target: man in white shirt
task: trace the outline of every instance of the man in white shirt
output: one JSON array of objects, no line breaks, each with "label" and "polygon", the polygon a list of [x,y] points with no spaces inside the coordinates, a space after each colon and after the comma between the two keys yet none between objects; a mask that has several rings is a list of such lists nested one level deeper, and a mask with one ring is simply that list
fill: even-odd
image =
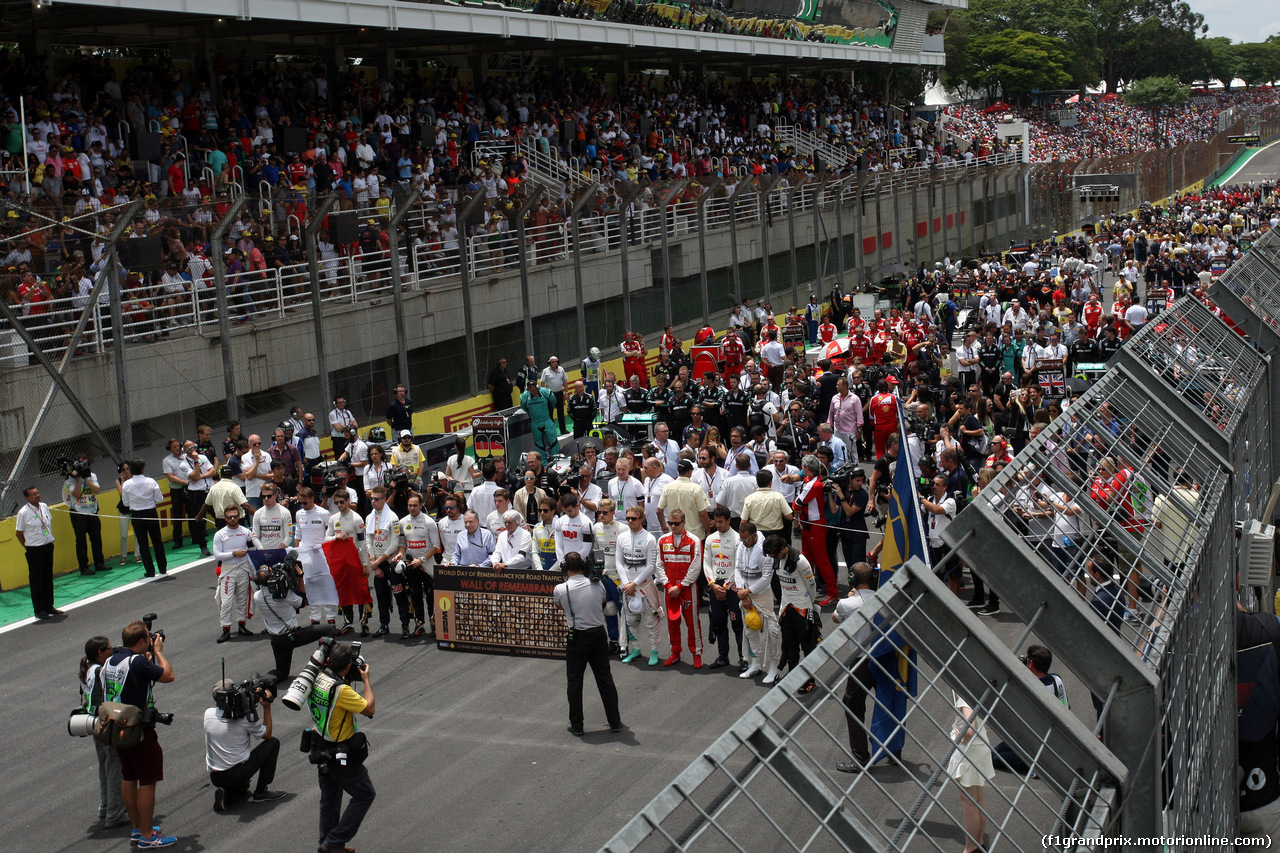
[{"label": "man in white shirt", "polygon": [[643,506],[645,495],[643,485],[639,479],[631,475],[631,468],[632,462],[630,457],[619,457],[616,463],[615,469],[617,476],[608,483],[605,490],[609,498],[613,500],[619,511],[625,516],[626,511],[634,506]]},{"label": "man in white shirt", "polygon": [[496,467],[490,459],[480,465],[484,482],[472,490],[468,499],[469,509],[475,512],[482,522],[486,522],[492,512],[496,509],[495,494],[499,487],[495,481],[496,473]]},{"label": "man in white shirt", "polygon": [[528,569],[532,567],[531,554],[533,545],[529,532],[524,527],[522,514],[514,509],[508,509],[503,516],[504,528],[498,537],[493,555],[493,567],[497,572],[508,568],[515,569]]},{"label": "man in white shirt", "polygon": [[19,543],[24,546],[29,575],[29,587],[35,618],[46,620],[63,613],[54,607],[53,566],[54,538],[51,512],[48,506],[40,501],[39,488],[32,486],[24,490],[25,503],[20,509],[15,520],[15,532]]},{"label": "man in white shirt", "polygon": [[[161,576],[167,575],[167,561],[162,544],[160,526],[156,506],[165,500],[165,496],[154,479],[144,476],[145,462],[138,458],[130,462],[131,477],[122,487],[124,502],[130,509],[130,515],[136,539],[141,550],[145,578],[156,577],[156,566]],[[153,564],[151,547],[155,547],[155,563]]]},{"label": "man in white shirt", "polygon": [[781,342],[770,334],[770,338],[763,344],[760,351],[761,361],[766,366],[768,381],[775,391],[781,389],[784,374],[786,358],[786,352]]},{"label": "man in white shirt", "polygon": [[561,367],[557,356],[551,356],[548,362],[548,366],[541,372],[540,381],[554,396],[559,429],[561,433],[566,432],[565,407],[565,387],[568,380],[567,372]]},{"label": "man in white shirt", "polygon": [[232,619],[237,622],[239,635],[252,636],[253,632],[246,627],[253,569],[247,555],[252,543],[250,530],[240,525],[240,507],[228,507],[224,514],[225,526],[214,534],[214,556],[221,562],[215,596],[219,602],[222,631],[216,642],[220,644],[230,639]]},{"label": "man in white shirt", "polygon": [[[206,766],[215,791],[214,810],[220,813],[246,794],[252,802],[266,802],[282,798],[286,794],[270,790],[269,785],[274,778],[281,741],[272,736],[272,698],[262,697],[260,718],[254,723],[243,717],[231,717],[223,709],[216,707],[206,709],[203,720],[206,751]],[[219,694],[234,689],[231,680],[221,680],[213,686],[213,695],[216,702]],[[253,793],[249,794],[249,783],[256,774],[257,780]],[[261,738],[261,743],[250,749],[253,737]]]},{"label": "man in white shirt", "polygon": [[709,510],[715,508],[726,479],[725,471],[718,466],[715,455],[708,448],[700,448],[697,455],[697,466],[691,476],[691,481],[702,490],[707,497]]},{"label": "man in white shirt", "polygon": [[[852,761],[837,764],[836,770],[848,773],[860,773],[870,762],[869,740],[864,722],[867,699],[874,694],[876,683],[871,664],[872,634],[872,623],[869,617],[850,639],[849,651],[857,663],[849,677],[842,700],[846,710],[846,718]],[[873,602],[874,594],[870,587],[873,570],[866,562],[858,562],[848,569],[853,587],[846,598],[839,601],[831,619],[836,625],[850,618],[855,611]]]},{"label": "man in white shirt", "polygon": [[1002,323],[1010,323],[1013,327],[1015,331],[1026,331],[1030,323],[1030,318],[1026,310],[1021,307],[1017,299],[1011,301],[1010,306],[1005,312],[1003,316]]},{"label": "man in white shirt", "polygon": [[1139,329],[1147,322],[1148,316],[1148,312],[1144,305],[1139,302],[1135,302],[1125,311],[1125,319],[1133,328],[1135,332]]},{"label": "man in white shirt", "polygon": [[331,428],[331,435],[335,458],[341,456],[347,445],[347,438],[346,429],[349,427],[358,429],[358,424],[353,415],[346,407],[346,400],[342,395],[334,400],[334,408],[329,413],[328,417]]},{"label": "man in white shirt", "polygon": [[465,522],[462,516],[463,506],[461,499],[454,495],[444,497],[444,514],[437,522],[438,530],[440,535],[442,550],[441,561],[445,564],[450,564],[453,558],[457,541],[466,531]]},{"label": "man in white shirt", "polygon": [[722,489],[717,498],[717,505],[728,509],[731,515],[733,527],[736,531],[746,497],[757,489],[756,478],[751,470],[755,457],[750,453],[743,453],[737,459],[735,464],[736,470],[733,476],[727,478]]},{"label": "man in white shirt", "polygon": [[644,505],[646,513],[646,528],[656,536],[666,532],[663,520],[658,516],[658,508],[662,493],[668,483],[674,479],[665,474],[662,462],[656,457],[651,457],[644,462],[645,479],[643,484],[644,494]]},{"label": "man in white shirt", "polygon": [[241,457],[241,478],[244,484],[244,493],[248,501],[256,510],[263,506],[261,492],[263,484],[271,478],[270,468],[272,456],[262,448],[261,436],[255,434],[249,436],[250,450]]}]

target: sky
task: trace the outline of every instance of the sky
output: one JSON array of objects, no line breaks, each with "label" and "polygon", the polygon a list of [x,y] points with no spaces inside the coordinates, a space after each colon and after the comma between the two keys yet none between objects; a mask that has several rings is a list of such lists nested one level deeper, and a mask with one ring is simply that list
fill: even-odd
[{"label": "sky", "polygon": [[1262,42],[1267,36],[1280,33],[1280,5],[1254,0],[1187,0],[1193,11],[1203,15],[1210,36],[1222,36],[1230,38],[1234,42]]}]

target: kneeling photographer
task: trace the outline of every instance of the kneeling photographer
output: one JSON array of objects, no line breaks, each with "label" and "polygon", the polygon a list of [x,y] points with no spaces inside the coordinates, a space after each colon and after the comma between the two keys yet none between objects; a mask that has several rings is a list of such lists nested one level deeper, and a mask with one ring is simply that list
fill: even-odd
[{"label": "kneeling photographer", "polygon": [[[375,711],[375,698],[368,665],[358,654],[359,644],[340,643],[324,640],[283,699],[287,706],[300,709],[304,697],[310,717],[318,725],[303,732],[302,749],[317,766],[320,792],[319,851],[346,851],[346,846],[356,834],[376,795],[364,763],[368,753],[367,737],[357,729],[356,714],[372,718]],[[358,675],[363,684],[363,697],[349,683]],[[344,792],[352,799],[342,811],[342,797]]]},{"label": "kneeling photographer", "polygon": [[122,779],[122,795],[133,826],[133,845],[139,849],[155,849],[176,845],[177,837],[165,836],[153,822],[157,783],[164,778],[163,753],[155,728],[156,723],[169,724],[173,715],[156,713],[152,691],[154,683],[172,683],[175,678],[173,669],[163,652],[165,638],[163,631],[150,631],[155,614],[147,614],[143,619],[129,624],[122,630],[122,646],[114,651],[103,666],[104,703],[115,703],[140,709],[142,732],[140,740],[135,746],[117,747]]},{"label": "kneeling photographer", "polygon": [[262,615],[266,629],[270,637],[275,666],[272,672],[279,681],[290,676],[293,649],[314,643],[322,637],[332,637],[338,634],[333,624],[323,623],[299,627],[297,615],[304,603],[302,596],[305,592],[301,566],[294,551],[290,551],[288,557],[282,562],[260,568],[255,577],[258,587],[253,596],[255,608]]},{"label": "kneeling photographer", "polygon": [[[211,781],[215,788],[214,811],[221,812],[248,793],[250,781],[257,775],[257,783],[249,799],[253,802],[265,802],[279,799],[286,795],[268,788],[274,777],[280,746],[279,740],[272,736],[272,702],[274,698],[276,679],[270,676],[264,678],[255,675],[254,679],[237,684],[225,678],[214,684],[212,693],[215,706],[206,710],[204,720],[206,763]],[[253,737],[261,738],[261,743],[251,748]]]}]

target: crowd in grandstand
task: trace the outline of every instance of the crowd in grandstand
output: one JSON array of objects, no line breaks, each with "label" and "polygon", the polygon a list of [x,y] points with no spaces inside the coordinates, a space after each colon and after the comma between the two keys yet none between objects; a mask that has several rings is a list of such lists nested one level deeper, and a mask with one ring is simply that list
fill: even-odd
[{"label": "crowd in grandstand", "polygon": [[[1151,151],[1154,147],[1150,113],[1126,104],[1121,97],[1105,96],[1076,97],[1071,104],[1059,98],[1035,107],[988,111],[978,106],[959,104],[944,107],[946,129],[982,148],[992,146],[999,124],[1009,115],[1029,124],[1032,161],[1054,160],[1071,161],[1089,158]],[[1280,104],[1280,92],[1270,87],[1195,94],[1185,105],[1170,111],[1162,124],[1163,146],[1174,147],[1209,138],[1219,131],[1219,117],[1231,109],[1233,121],[1260,108]],[[1076,122],[1067,127],[1059,122],[1062,117]]]}]

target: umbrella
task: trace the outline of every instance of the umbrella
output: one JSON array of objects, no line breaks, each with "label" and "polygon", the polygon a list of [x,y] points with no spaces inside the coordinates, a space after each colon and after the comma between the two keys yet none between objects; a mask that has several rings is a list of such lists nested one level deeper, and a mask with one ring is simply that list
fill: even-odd
[{"label": "umbrella", "polygon": [[981,111],[983,115],[988,114],[1008,111],[1012,109],[1012,106],[1003,101],[999,101]]},{"label": "umbrella", "polygon": [[1070,104],[1076,104],[1080,102],[1080,97],[1078,93],[1072,96],[1065,101],[1065,103]]},{"label": "umbrella", "polygon": [[1118,95],[1113,92],[1109,92],[1102,96],[1102,100],[1107,101],[1114,101],[1118,99]]}]

